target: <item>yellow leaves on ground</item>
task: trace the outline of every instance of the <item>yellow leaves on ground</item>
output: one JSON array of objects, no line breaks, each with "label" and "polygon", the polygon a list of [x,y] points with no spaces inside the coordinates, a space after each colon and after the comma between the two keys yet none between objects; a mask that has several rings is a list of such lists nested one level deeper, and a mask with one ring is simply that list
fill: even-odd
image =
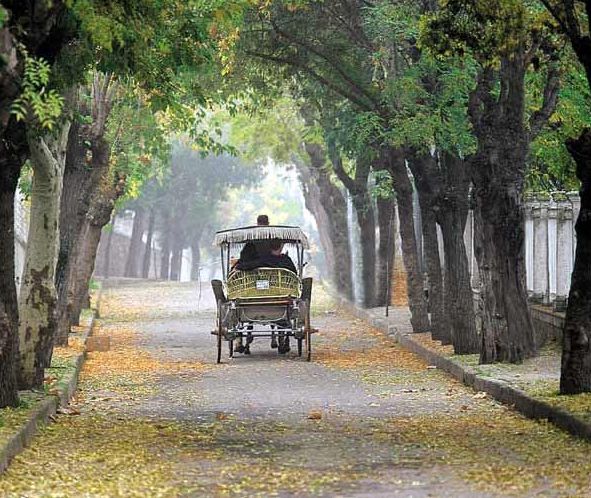
[{"label": "yellow leaves on ground", "polygon": [[341,328],[327,328],[322,330],[322,341],[315,350],[314,360],[332,368],[369,370],[376,372],[387,370],[394,368],[414,372],[424,371],[427,367],[426,363],[420,358],[399,346],[385,336],[378,330],[366,324],[360,320],[352,319],[340,308],[337,313],[343,315],[347,318],[346,325]]},{"label": "yellow leaves on ground", "polygon": [[[60,417],[59,423],[45,428],[41,436],[35,440],[29,452],[18,456],[0,481],[0,495],[26,497],[64,497],[85,496],[108,497],[122,496],[131,497],[166,497],[179,496],[176,489],[171,483],[172,467],[168,453],[174,452],[178,430],[176,425],[168,423],[155,424],[139,420],[112,420],[105,417],[85,415],[84,417]],[[31,465],[30,459],[36,463]]]},{"label": "yellow leaves on ground", "polygon": [[[421,459],[424,465],[450,465],[457,469],[463,478],[473,482],[483,491],[510,493],[529,493],[542,483],[564,496],[583,496],[580,491],[591,488],[591,462],[589,458],[591,447],[589,443],[572,437],[549,424],[526,419],[501,406],[455,416],[429,415],[389,419],[386,424],[381,424],[374,436],[416,446],[422,449]],[[483,465],[483,454],[487,457]]]},{"label": "yellow leaves on ground", "polygon": [[190,362],[170,361],[159,359],[147,351],[137,347],[137,333],[134,329],[117,326],[105,327],[98,321],[94,332],[96,336],[107,335],[111,336],[111,347],[109,351],[88,353],[88,358],[81,374],[81,381],[96,389],[109,390],[125,394],[148,394],[154,391],[158,376],[177,374],[198,373],[203,371],[208,367],[204,364],[196,361]]}]

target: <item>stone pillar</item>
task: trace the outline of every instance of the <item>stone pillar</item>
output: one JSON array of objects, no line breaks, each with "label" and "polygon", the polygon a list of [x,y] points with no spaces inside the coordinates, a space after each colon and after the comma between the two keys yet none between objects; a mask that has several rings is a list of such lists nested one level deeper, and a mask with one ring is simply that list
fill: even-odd
[{"label": "stone pillar", "polygon": [[534,274],[533,283],[534,287],[533,300],[540,303],[548,303],[548,245],[547,204],[543,201],[538,201],[535,205],[533,211],[534,241]]},{"label": "stone pillar", "polygon": [[533,213],[534,202],[532,197],[530,197],[525,199],[524,213],[525,221],[525,256],[526,278],[526,288],[529,299],[533,298],[534,288],[533,280],[534,274],[534,255],[533,251],[534,243],[534,236]]},{"label": "stone pillar", "polygon": [[573,265],[573,216],[572,205],[566,197],[558,201],[557,231],[556,244],[556,254],[557,258],[556,267],[556,298],[554,302],[554,309],[558,311],[564,311],[566,307],[570,284]]},{"label": "stone pillar", "polygon": [[548,298],[548,302],[552,303],[555,301],[557,293],[557,222],[558,208],[556,203],[553,198],[548,205],[548,219],[547,223],[548,237]]}]

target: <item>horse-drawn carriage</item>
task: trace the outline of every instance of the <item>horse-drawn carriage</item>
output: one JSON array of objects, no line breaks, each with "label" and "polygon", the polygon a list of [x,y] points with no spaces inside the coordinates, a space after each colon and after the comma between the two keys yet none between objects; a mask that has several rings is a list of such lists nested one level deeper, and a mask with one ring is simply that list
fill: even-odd
[{"label": "horse-drawn carriage", "polygon": [[[287,352],[290,338],[296,339],[298,356],[302,356],[305,347],[305,356],[308,362],[311,358],[311,338],[313,330],[310,324],[310,306],[312,286],[312,278],[303,278],[304,260],[304,250],[309,248],[307,237],[299,227],[289,226],[253,226],[216,232],[215,243],[220,247],[222,264],[222,280],[212,280],[211,284],[217,301],[216,329],[212,333],[217,336],[217,362],[221,363],[223,342],[227,342],[231,358],[234,353],[234,342],[251,341],[256,338],[267,337],[279,341],[279,353]],[[295,272],[287,268],[262,266],[247,270],[237,270],[234,266],[238,252],[247,244],[267,244],[271,241],[280,241],[289,247],[294,248],[296,256]]]}]

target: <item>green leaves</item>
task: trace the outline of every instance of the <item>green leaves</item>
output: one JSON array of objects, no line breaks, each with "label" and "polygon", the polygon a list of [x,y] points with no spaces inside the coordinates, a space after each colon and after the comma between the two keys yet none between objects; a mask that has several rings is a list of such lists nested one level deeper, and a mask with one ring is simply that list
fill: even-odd
[{"label": "green leaves", "polygon": [[51,130],[62,111],[64,100],[62,96],[54,89],[48,89],[51,72],[51,67],[43,58],[28,57],[28,54],[25,58],[25,66],[22,84],[22,90],[20,96],[11,104],[11,113],[20,121],[32,118],[37,121],[41,128]]}]

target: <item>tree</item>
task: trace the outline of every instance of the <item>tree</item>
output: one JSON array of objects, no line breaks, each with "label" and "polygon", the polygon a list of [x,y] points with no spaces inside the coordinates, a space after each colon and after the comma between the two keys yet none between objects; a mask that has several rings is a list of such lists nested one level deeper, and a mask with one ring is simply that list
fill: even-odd
[{"label": "tree", "polygon": [[[556,106],[559,86],[559,73],[556,49],[538,11],[504,0],[485,4],[477,2],[450,2],[427,22],[428,28],[426,41],[441,52],[468,52],[481,64],[476,87],[470,96],[469,109],[470,119],[478,145],[475,153],[469,157],[473,187],[475,226],[475,249],[481,281],[482,343],[480,360],[484,363],[499,361],[519,362],[535,353],[534,331],[528,307],[524,282],[524,224],[521,202],[530,143],[539,133]],[[542,101],[536,111],[526,117],[525,77],[534,60],[544,63],[546,78]]]},{"label": "tree", "polygon": [[[591,266],[591,128],[585,128],[577,139],[569,139],[566,145],[576,164],[576,174],[581,183],[580,193],[581,201],[581,209],[575,226],[577,237],[577,246],[568,301],[563,338],[563,347],[560,386],[560,393],[565,394],[575,394],[591,391],[591,276],[589,270]],[[580,2],[559,2],[551,0],[541,0],[556,21],[561,32],[570,40],[572,47],[586,74],[589,86],[591,86],[591,38],[589,34],[589,23],[591,19],[591,5],[590,1]]]}]

